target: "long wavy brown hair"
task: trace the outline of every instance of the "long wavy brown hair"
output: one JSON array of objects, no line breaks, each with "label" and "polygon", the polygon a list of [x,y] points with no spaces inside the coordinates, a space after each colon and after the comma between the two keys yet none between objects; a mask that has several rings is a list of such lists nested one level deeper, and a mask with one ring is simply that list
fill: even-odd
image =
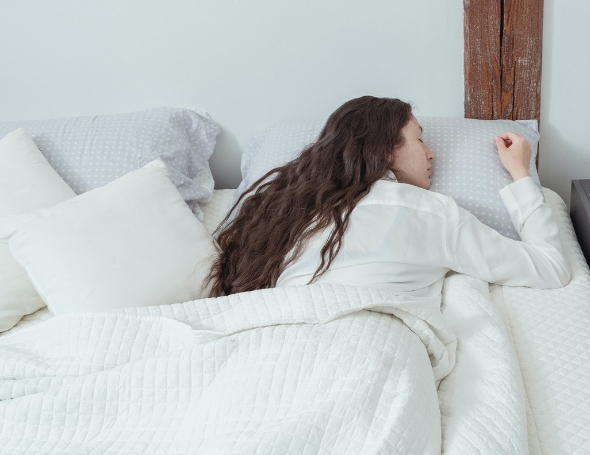
[{"label": "long wavy brown hair", "polygon": [[[330,115],[316,142],[306,147],[296,159],[270,171],[255,182],[238,200],[220,226],[224,226],[217,239],[220,251],[214,262],[206,281],[212,296],[221,296],[241,292],[274,287],[279,277],[288,265],[299,256],[307,240],[325,228],[332,229],[320,252],[321,262],[310,283],[327,271],[340,250],[351,213],[360,200],[368,194],[373,184],[384,178],[391,169],[401,183],[404,174],[393,166],[394,149],[404,144],[402,129],[412,117],[411,105],[397,99],[364,96],[347,102]],[[239,207],[239,212],[229,222],[232,212]]]}]

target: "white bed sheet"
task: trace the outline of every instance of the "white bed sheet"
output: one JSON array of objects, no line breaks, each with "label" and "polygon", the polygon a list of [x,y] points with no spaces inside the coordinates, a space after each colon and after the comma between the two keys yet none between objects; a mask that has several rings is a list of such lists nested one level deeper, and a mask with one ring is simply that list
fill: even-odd
[{"label": "white bed sheet", "polygon": [[[471,400],[465,400],[470,390],[462,388],[461,381],[466,384],[485,372],[497,382],[502,380],[504,387],[513,387],[515,401],[522,392],[525,404],[505,403],[507,409],[524,409],[526,417],[516,415],[509,417],[526,425],[529,453],[536,455],[590,453],[590,283],[590,274],[576,238],[563,200],[553,191],[544,189],[546,199],[552,208],[573,272],[572,282],[564,288],[556,290],[540,290],[489,285],[490,306],[484,302],[479,308],[468,307],[442,310],[450,319],[459,338],[458,359],[455,377],[463,375],[465,379],[453,381],[452,376],[442,382],[439,391],[443,423],[443,453],[473,453],[474,448],[480,447],[480,453],[502,453],[488,440],[477,440],[485,432],[477,429],[497,425],[502,414],[501,403],[494,409],[490,400],[477,412]],[[461,352],[468,352],[471,346],[479,345],[479,353],[484,343],[489,343],[487,356],[509,357],[513,354],[521,367],[519,372],[504,368],[503,375],[492,374],[488,363],[477,373],[478,365],[464,366],[467,362],[461,363]],[[231,206],[234,190],[216,190],[210,202],[202,205],[207,229],[212,232]],[[45,308],[23,318],[17,326],[4,334],[17,332],[52,317],[51,313]],[[522,448],[518,430],[512,435],[495,444],[510,444],[511,453],[526,453],[526,447]],[[476,318],[486,329],[474,334],[468,330]],[[447,279],[469,279],[458,275]],[[458,391],[462,393],[462,400],[456,400]]]}]

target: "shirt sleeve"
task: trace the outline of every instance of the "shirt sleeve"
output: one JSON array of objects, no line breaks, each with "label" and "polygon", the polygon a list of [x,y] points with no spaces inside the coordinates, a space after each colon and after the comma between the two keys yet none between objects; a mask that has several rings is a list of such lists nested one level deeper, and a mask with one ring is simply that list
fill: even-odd
[{"label": "shirt sleeve", "polygon": [[513,240],[503,236],[493,229],[484,224],[468,211],[458,206],[453,199],[449,198],[447,208],[446,238],[449,267],[458,272],[468,274],[492,283],[514,286],[525,286],[543,289],[564,287],[570,280],[571,272],[559,234],[557,225],[553,219],[551,208],[543,201],[543,197],[529,175],[514,182],[500,190],[500,195],[510,215],[513,224],[522,241]]}]

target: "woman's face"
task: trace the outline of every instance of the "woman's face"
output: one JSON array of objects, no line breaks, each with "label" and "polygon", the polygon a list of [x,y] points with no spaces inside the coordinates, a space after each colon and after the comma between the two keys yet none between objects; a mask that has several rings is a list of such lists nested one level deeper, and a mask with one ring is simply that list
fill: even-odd
[{"label": "woman's face", "polygon": [[406,126],[401,130],[404,137],[404,145],[394,151],[394,161],[393,171],[401,171],[405,176],[398,180],[402,183],[408,183],[426,189],[430,186],[431,165],[431,161],[434,157],[433,153],[422,141],[422,128],[416,119],[413,115]]}]

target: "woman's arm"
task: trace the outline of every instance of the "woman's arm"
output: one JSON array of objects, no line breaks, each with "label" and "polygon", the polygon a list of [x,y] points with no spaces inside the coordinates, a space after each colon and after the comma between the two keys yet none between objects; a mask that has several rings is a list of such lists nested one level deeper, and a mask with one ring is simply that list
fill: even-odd
[{"label": "woman's arm", "polygon": [[531,147],[527,140],[514,133],[508,132],[495,138],[499,156],[504,166],[515,181],[501,190],[500,195],[510,215],[513,224],[521,238],[520,242],[506,238],[482,223],[470,213],[456,205],[452,199],[449,200],[447,221],[447,253],[453,270],[472,275],[499,284],[540,288],[552,288],[563,287],[569,282],[571,272],[550,207],[543,200],[542,195],[528,174],[531,152]]},{"label": "woman's arm", "polygon": [[482,223],[469,212],[457,206],[453,199],[449,199],[447,210],[447,252],[451,269],[483,279],[491,283],[516,286],[526,286],[543,289],[564,287],[569,281],[571,272],[551,209],[544,201],[540,192],[530,177],[526,176],[507,186],[499,192],[510,214],[514,226],[521,237],[521,241],[510,240]]}]

